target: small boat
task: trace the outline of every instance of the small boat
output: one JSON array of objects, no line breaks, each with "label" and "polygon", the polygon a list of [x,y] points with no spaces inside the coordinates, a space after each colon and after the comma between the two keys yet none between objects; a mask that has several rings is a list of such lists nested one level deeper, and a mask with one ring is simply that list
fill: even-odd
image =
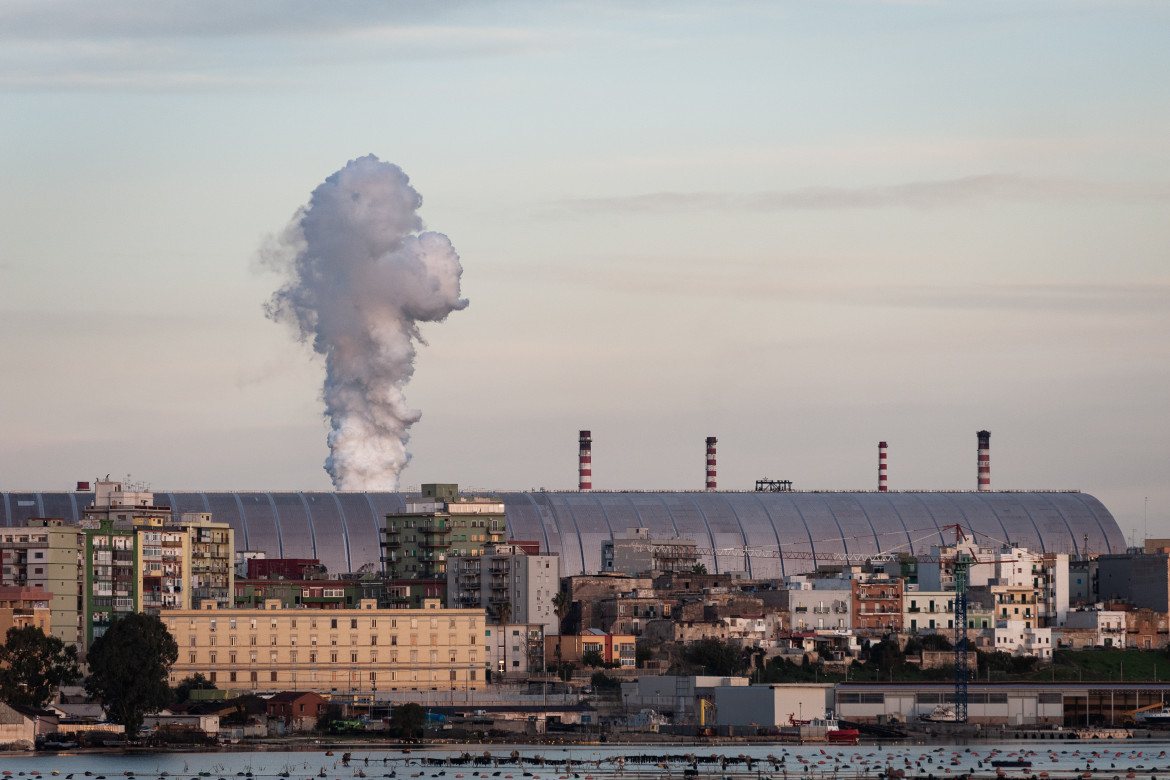
[{"label": "small boat", "polygon": [[923,721],[941,723],[955,723],[959,722],[958,716],[953,708],[939,705],[935,707],[929,714],[919,716],[919,719]]},{"label": "small boat", "polygon": [[1010,768],[1027,769],[1032,767],[1032,762],[1022,759],[1016,759],[1008,760],[994,760],[991,762],[994,767],[999,768]]}]

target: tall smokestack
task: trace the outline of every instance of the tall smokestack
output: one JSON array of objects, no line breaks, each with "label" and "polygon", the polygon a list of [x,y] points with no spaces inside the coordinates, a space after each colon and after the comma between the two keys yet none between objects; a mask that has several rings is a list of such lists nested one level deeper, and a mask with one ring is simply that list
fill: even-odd
[{"label": "tall smokestack", "polygon": [[716,448],[717,438],[712,436],[706,438],[706,490],[716,490],[717,486],[716,475]]},{"label": "tall smokestack", "polygon": [[878,492],[888,492],[887,456],[887,452],[888,446],[886,441],[879,442],[878,479]]},{"label": "tall smokestack", "polygon": [[591,479],[591,431],[582,429],[579,433],[579,490],[584,491],[590,491],[592,486]]},{"label": "tall smokestack", "polygon": [[977,470],[978,480],[978,491],[983,492],[991,491],[989,454],[990,446],[989,442],[990,434],[988,430],[977,431],[978,441]]}]

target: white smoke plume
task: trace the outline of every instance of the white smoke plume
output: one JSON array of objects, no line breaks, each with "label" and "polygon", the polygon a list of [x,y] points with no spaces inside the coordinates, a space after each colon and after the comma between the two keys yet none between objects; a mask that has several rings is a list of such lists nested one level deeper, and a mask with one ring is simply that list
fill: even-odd
[{"label": "white smoke plume", "polygon": [[311,340],[314,350],[325,357],[326,373],[323,389],[326,416],[332,428],[327,438],[331,453],[324,464],[337,490],[397,490],[400,473],[411,457],[406,450],[410,426],[419,420],[422,412],[408,408],[402,388],[413,375],[416,344],[424,344],[418,323],[443,321],[451,312],[465,308],[468,300],[460,298],[461,263],[447,236],[426,231],[417,212],[423,201],[401,168],[370,155],[351,161],[319,185],[282,234],[268,241],[261,258],[287,275],[287,281],[265,305],[268,318],[293,325],[301,341]]}]

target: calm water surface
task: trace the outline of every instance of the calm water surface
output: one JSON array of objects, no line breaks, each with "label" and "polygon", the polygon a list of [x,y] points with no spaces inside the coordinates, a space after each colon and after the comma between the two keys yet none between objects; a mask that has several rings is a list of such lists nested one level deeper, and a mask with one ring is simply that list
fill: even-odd
[{"label": "calm water surface", "polygon": [[[1161,775],[1170,780],[1170,741],[981,743],[966,745],[917,744],[837,746],[774,744],[697,745],[688,743],[608,746],[449,745],[403,750],[350,747],[350,766],[342,765],[343,748],[334,748],[332,757],[323,750],[299,751],[99,754],[0,754],[0,769],[5,779],[68,780],[125,779],[131,772],[137,780],[205,780],[234,780],[239,777],[278,778],[285,772],[290,779],[367,777],[406,780],[605,780],[653,776],[681,780],[686,761],[663,762],[666,756],[749,756],[759,761],[749,774],[743,762],[723,767],[721,762],[699,764],[699,778],[731,776],[781,780],[821,780],[834,777],[872,777],[887,768],[902,769],[909,775],[995,774],[989,761],[1021,758],[1033,762],[1028,772],[1008,770],[1008,777],[1047,772],[1052,780],[1081,777],[1087,770],[1095,780],[1124,780],[1131,771],[1144,780]],[[494,759],[507,759],[514,750],[524,757],[540,756],[557,761],[573,760],[575,776],[562,767],[494,763]],[[434,767],[425,764],[425,759],[443,759],[463,755],[482,756],[486,752],[493,757],[493,765]],[[627,758],[624,769],[618,768],[618,758]]]}]

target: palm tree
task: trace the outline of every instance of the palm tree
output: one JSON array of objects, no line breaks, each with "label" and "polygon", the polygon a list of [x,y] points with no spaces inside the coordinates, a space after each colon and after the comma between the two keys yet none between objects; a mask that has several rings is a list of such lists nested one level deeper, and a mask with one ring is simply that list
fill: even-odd
[{"label": "palm tree", "polygon": [[510,602],[505,601],[498,604],[496,611],[497,621],[501,624],[506,624],[509,622],[512,615],[512,606]]},{"label": "palm tree", "polygon": [[558,618],[558,630],[563,630],[564,621],[570,610],[571,604],[568,593],[566,590],[561,590],[555,595],[552,600],[554,611]]}]

